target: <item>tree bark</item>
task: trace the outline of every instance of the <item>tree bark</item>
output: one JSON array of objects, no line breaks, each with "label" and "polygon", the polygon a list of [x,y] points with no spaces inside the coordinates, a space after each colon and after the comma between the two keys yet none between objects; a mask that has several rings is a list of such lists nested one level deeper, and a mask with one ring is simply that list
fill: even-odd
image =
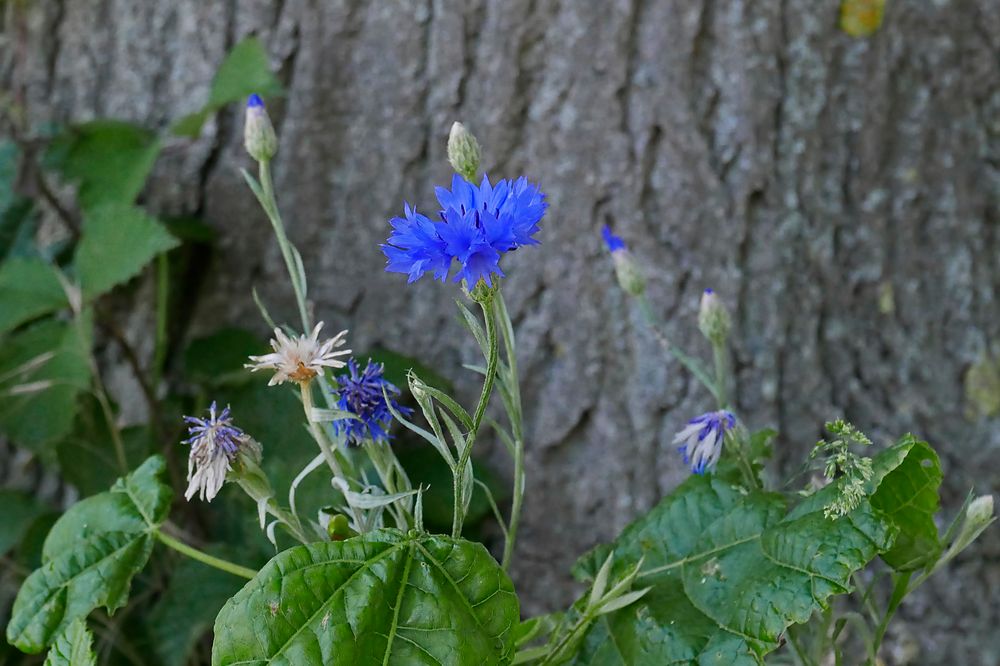
[{"label": "tree bark", "polygon": [[[542,185],[551,203],[538,246],[505,258],[505,289],[517,329],[528,422],[528,491],[514,577],[527,614],[561,607],[575,595],[568,568],[582,551],[613,536],[687,474],[670,441],[685,420],[712,407],[710,396],[662,353],[629,299],[618,289],[598,231],[606,222],[624,237],[647,271],[650,297],[673,339],[694,352],[709,353],[694,324],[700,291],[712,286],[732,308],[738,415],[752,427],[778,428],[777,463],[793,472],[831,418],[843,415],[882,442],[910,430],[933,443],[943,455],[946,507],[954,512],[970,485],[982,494],[998,488],[999,419],[968,416],[963,374],[987,353],[1000,354],[1000,270],[1000,5],[992,0],[889,0],[883,27],[868,39],[851,38],[838,29],[839,2],[807,0],[428,1],[398,2],[40,0],[8,4],[3,79],[37,122],[117,117],[160,128],[204,103],[214,70],[232,44],[250,33],[262,37],[289,95],[270,107],[281,139],[276,168],[278,196],[310,277],[316,313],[333,329],[350,328],[354,349],[385,346],[440,366],[472,398],[476,379],[461,368],[477,351],[454,317],[455,287],[385,273],[379,247],[404,200],[431,211],[434,185],[451,177],[444,149],[450,123],[460,119],[479,137],[491,176],[528,176]],[[241,108],[225,109],[194,143],[169,145],[143,198],[155,212],[200,214],[220,233],[220,249],[197,293],[186,294],[193,312],[187,335],[207,333],[224,323],[259,322],[249,291],[255,284],[275,316],[294,319],[279,253],[237,170],[249,164],[241,145]],[[991,529],[981,544],[904,606],[902,614],[920,648],[919,664],[995,664],[999,661],[1000,530]]]}]

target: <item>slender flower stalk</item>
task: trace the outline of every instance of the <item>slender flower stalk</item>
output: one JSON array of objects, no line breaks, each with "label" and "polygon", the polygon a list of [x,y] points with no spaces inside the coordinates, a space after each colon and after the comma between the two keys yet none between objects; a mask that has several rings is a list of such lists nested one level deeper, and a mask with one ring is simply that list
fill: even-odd
[{"label": "slender flower stalk", "polygon": [[498,292],[496,298],[497,311],[500,321],[500,329],[504,344],[506,367],[506,376],[502,378],[510,401],[506,405],[511,427],[511,444],[514,465],[512,501],[509,523],[505,537],[502,565],[505,570],[509,568],[515,547],[523,500],[525,483],[523,413],[520,391],[514,334],[509,314],[502,292]]},{"label": "slender flower stalk", "polygon": [[257,571],[205,553],[167,534],[161,530],[157,530],[156,535],[158,540],[165,545],[188,557],[219,570],[247,579],[252,579],[256,576]]},{"label": "slender flower stalk", "polygon": [[452,536],[456,538],[460,537],[464,520],[466,507],[463,482],[475,440],[478,434],[493,388],[497,373],[498,361],[498,340],[496,328],[494,299],[492,295],[479,303],[483,312],[487,342],[487,364],[483,387],[473,418],[472,427],[466,438],[463,449],[453,474],[453,487],[454,495]]}]

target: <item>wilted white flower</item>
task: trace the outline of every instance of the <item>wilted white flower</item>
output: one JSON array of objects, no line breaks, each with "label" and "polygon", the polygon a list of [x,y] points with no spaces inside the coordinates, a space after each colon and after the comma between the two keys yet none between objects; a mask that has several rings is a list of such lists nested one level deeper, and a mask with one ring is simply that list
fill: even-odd
[{"label": "wilted white flower", "polygon": [[[184,496],[188,500],[198,494],[202,500],[211,501],[217,495],[224,483],[231,464],[245,444],[249,446],[252,441],[243,431],[233,425],[229,406],[218,413],[215,401],[210,405],[208,418],[183,417],[188,424],[190,438],[183,442],[190,445],[188,472],[188,487]],[[255,442],[250,446],[259,446]]]},{"label": "wilted white flower", "polygon": [[333,351],[346,343],[347,330],[342,331],[332,338],[319,342],[319,334],[324,323],[319,322],[308,336],[289,337],[277,327],[274,332],[275,336],[270,342],[273,352],[262,356],[250,356],[252,363],[245,366],[254,371],[272,368],[275,372],[268,385],[280,384],[289,381],[307,383],[323,372],[324,367],[335,369],[345,367],[345,362],[336,358],[352,354],[350,349]]},{"label": "wilted white flower", "polygon": [[685,464],[689,465],[694,473],[701,474],[715,466],[721,456],[726,432],[736,426],[736,417],[726,409],[703,414],[689,421],[687,426],[676,435],[673,441],[683,455]]}]

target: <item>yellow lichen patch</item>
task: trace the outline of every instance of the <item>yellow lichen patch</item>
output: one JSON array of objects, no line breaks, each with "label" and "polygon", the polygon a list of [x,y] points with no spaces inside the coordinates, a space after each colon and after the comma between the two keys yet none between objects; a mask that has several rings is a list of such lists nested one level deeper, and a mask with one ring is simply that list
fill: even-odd
[{"label": "yellow lichen patch", "polygon": [[842,0],[840,26],[843,31],[854,37],[865,37],[874,33],[882,24],[884,12],[885,0]]}]

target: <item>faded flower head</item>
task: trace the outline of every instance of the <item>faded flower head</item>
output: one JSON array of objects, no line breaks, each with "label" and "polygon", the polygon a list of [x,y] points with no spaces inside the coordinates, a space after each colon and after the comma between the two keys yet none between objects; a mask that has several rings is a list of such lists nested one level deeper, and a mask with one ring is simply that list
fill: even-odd
[{"label": "faded flower head", "polygon": [[184,421],[188,424],[189,438],[183,442],[190,445],[188,472],[188,487],[184,496],[188,501],[197,494],[203,500],[210,502],[218,493],[224,483],[231,464],[236,458],[241,448],[250,438],[237,427],[233,425],[229,406],[217,413],[217,406],[215,402],[210,405],[208,418],[185,416]]},{"label": "faded flower head", "polygon": [[715,467],[721,455],[726,433],[736,426],[736,417],[728,410],[719,410],[703,414],[689,421],[687,426],[676,435],[673,441],[683,455],[685,464],[690,465],[693,473],[700,474]]},{"label": "faded flower head", "polygon": [[258,162],[268,161],[274,156],[277,150],[277,138],[272,124],[260,96],[252,93],[248,99],[247,104],[244,129],[244,143],[246,151]]},{"label": "faded flower head", "polygon": [[515,181],[501,180],[493,186],[486,175],[478,188],[457,174],[453,177],[451,189],[437,187],[436,194],[441,208],[435,221],[419,213],[408,204],[404,204],[404,217],[390,220],[393,230],[386,244],[380,246],[387,259],[387,271],[408,274],[408,282],[413,282],[429,272],[442,281],[446,280],[455,261],[459,266],[453,281],[465,280],[470,290],[481,281],[492,288],[494,276],[505,277],[498,263],[503,254],[522,246],[539,244],[533,237],[539,230],[538,224],[548,205],[542,192],[523,177]]},{"label": "faded flower head", "polygon": [[[392,418],[392,410],[406,415],[413,411],[408,408],[402,407],[393,399],[400,394],[399,389],[383,377],[384,367],[382,363],[373,363],[370,359],[362,372],[356,359],[352,358],[347,363],[348,373],[337,378],[338,386],[333,393],[338,397],[337,406],[340,410],[349,412],[357,417],[335,421],[331,424],[335,433],[345,435],[349,444],[359,445],[367,439],[377,442],[387,442],[390,437],[387,430]],[[392,409],[385,399],[388,394]]]},{"label": "faded flower head", "polygon": [[324,323],[319,322],[308,336],[303,335],[290,337],[277,327],[274,332],[275,337],[270,341],[273,352],[262,356],[250,356],[252,363],[244,365],[254,371],[272,368],[275,372],[268,385],[280,384],[288,381],[293,381],[301,384],[307,383],[323,372],[324,367],[338,369],[346,364],[337,357],[351,354],[351,350],[334,350],[345,344],[347,331],[342,331],[332,338],[319,342],[319,334]]},{"label": "faded flower head", "polygon": [[612,233],[611,229],[606,224],[602,230],[602,235],[612,258],[618,282],[622,289],[633,296],[639,296],[643,294],[646,284],[644,275],[622,238]]}]

